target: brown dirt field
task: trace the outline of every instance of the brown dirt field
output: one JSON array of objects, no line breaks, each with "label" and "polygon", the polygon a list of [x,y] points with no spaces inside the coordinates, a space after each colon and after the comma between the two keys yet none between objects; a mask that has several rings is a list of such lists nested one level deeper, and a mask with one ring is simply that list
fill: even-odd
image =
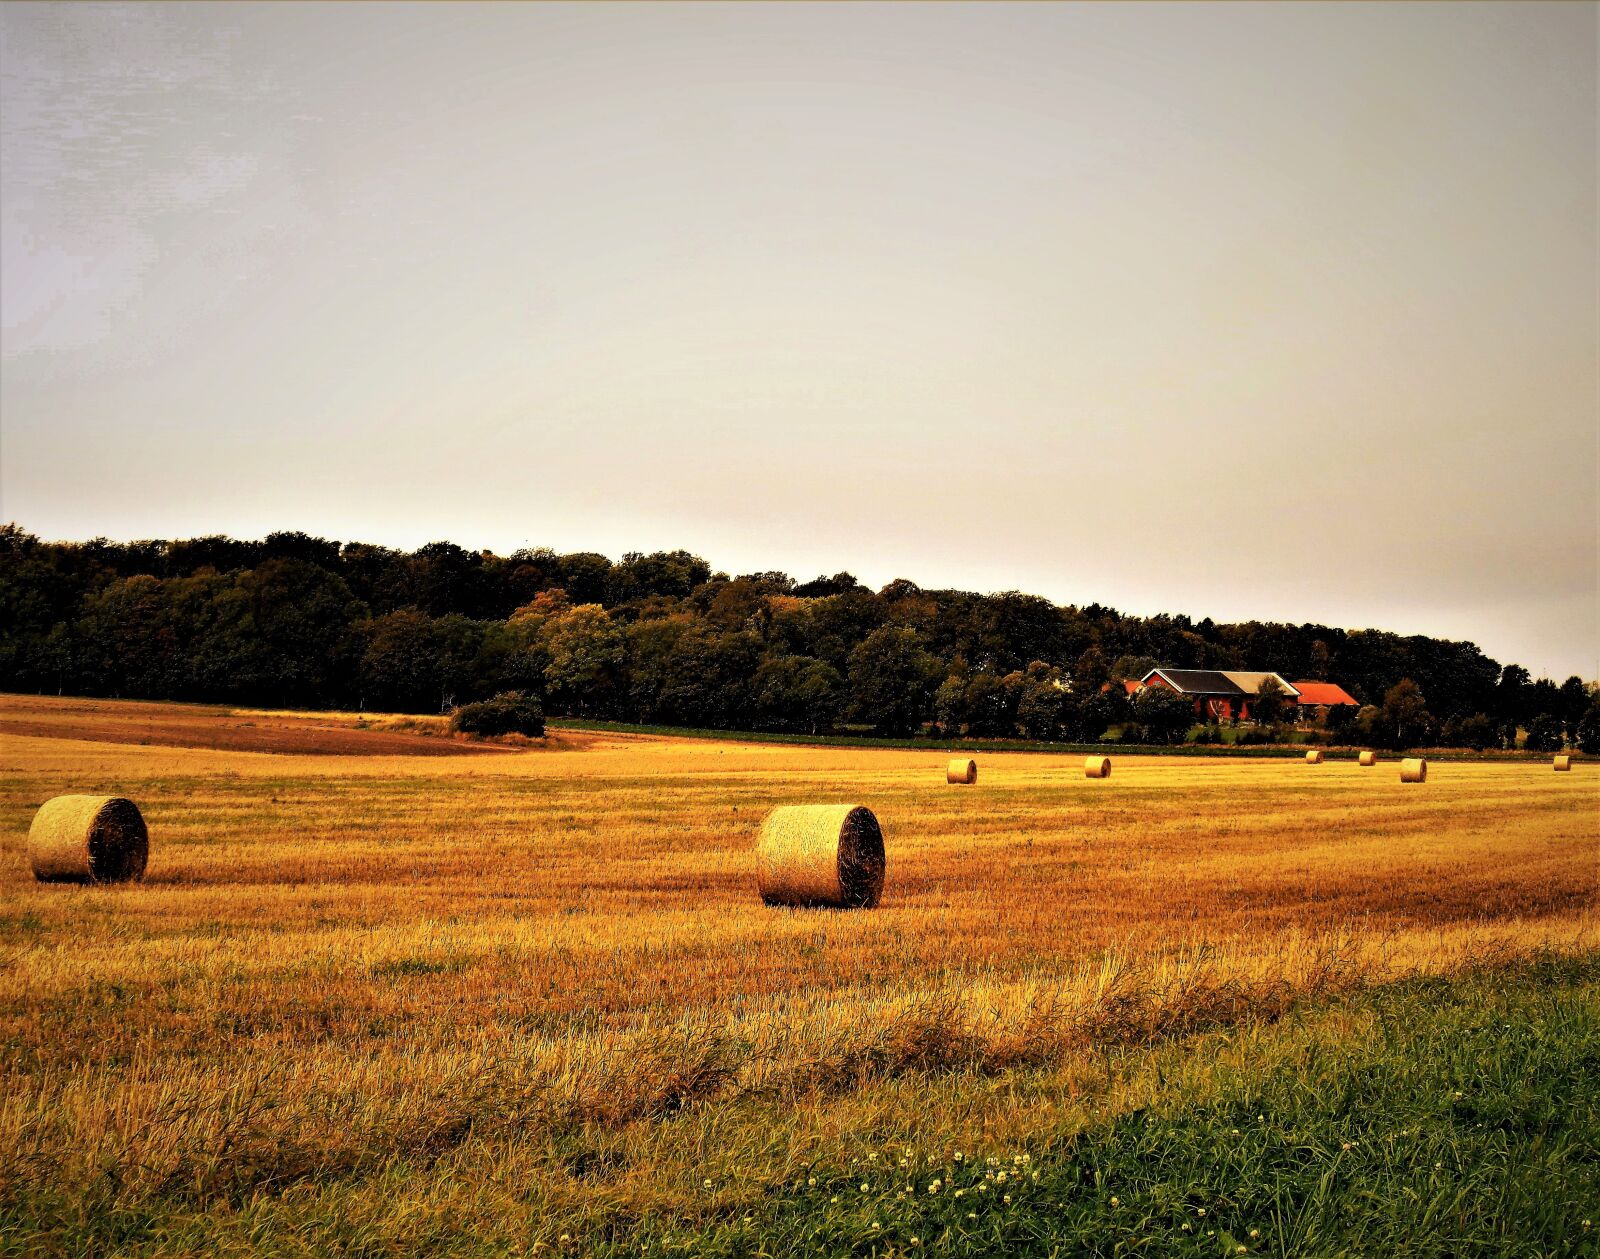
[{"label": "brown dirt field", "polygon": [[397,720],[389,715],[272,713],[197,705],[0,695],[0,734],[108,743],[165,746],[296,755],[442,757],[502,753],[511,750],[507,745],[469,740],[449,735],[441,720],[439,733],[385,728],[379,723]]}]

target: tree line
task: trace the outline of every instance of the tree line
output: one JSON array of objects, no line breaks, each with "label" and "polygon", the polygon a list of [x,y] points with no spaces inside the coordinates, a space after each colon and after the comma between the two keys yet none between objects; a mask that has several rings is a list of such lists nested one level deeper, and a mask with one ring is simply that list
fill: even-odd
[{"label": "tree line", "polygon": [[505,556],[438,541],[410,552],[283,531],[254,542],[219,536],[173,541],[49,542],[10,524],[0,529],[0,689],[311,708],[440,711],[514,690],[537,698],[550,714],[700,727],[821,733],[851,722],[890,736],[918,732],[1083,740],[1122,726],[1136,737],[1168,742],[1188,734],[1189,711],[1158,696],[1127,698],[1119,683],[1155,667],[1270,669],[1290,679],[1336,680],[1366,707],[1335,726],[1373,742],[1420,747],[1443,739],[1502,747],[1518,737],[1577,741],[1586,718],[1600,731],[1600,711],[1578,677],[1559,684],[1487,658],[1473,643],[1309,624],[1194,621],[1184,615],[1129,616],[1100,605],[1059,606],[1035,595],[924,589],[902,578],[874,592],[845,572],[800,582],[778,571],[729,576],[685,551],[607,556],[527,548]]}]

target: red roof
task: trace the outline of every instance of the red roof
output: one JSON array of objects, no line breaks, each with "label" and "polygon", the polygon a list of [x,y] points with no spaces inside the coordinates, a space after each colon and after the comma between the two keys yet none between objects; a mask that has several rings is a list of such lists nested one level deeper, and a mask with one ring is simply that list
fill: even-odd
[{"label": "red roof", "polygon": [[1304,706],[1358,705],[1357,701],[1336,684],[1324,682],[1307,681],[1292,683],[1299,694],[1299,703]]}]

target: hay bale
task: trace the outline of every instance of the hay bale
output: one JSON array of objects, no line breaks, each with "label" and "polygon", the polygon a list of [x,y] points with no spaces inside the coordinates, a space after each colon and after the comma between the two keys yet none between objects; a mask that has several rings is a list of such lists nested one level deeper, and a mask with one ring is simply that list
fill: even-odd
[{"label": "hay bale", "polygon": [[1559,754],[1554,757],[1554,770],[1557,772],[1570,772],[1572,765],[1572,758],[1570,754]]},{"label": "hay bale", "polygon": [[969,759],[952,759],[947,766],[947,784],[975,785],[977,778],[977,768],[975,760]]},{"label": "hay bale", "polygon": [[1374,766],[1377,762],[1377,752],[1369,750],[1365,750],[1359,753],[1358,761],[1360,765],[1366,767]]},{"label": "hay bale", "polygon": [[108,796],[64,795],[50,799],[39,809],[30,827],[27,844],[29,858],[36,880],[45,882],[108,883],[138,880],[144,875],[148,857],[148,836],[145,823],[136,805],[128,799]]},{"label": "hay bale", "polygon": [[1420,758],[1407,758],[1402,761],[1401,765],[1400,782],[1405,783],[1425,783],[1427,774],[1427,760]]},{"label": "hay bale", "polygon": [[1096,779],[1107,778],[1111,775],[1111,761],[1109,757],[1096,755],[1086,758],[1084,766],[1086,778]]},{"label": "hay bale", "polygon": [[873,813],[866,807],[845,804],[782,806],[771,811],[758,835],[756,857],[758,886],[763,902],[770,905],[817,906],[843,908],[872,908],[878,904],[883,886],[886,862],[882,831]]},{"label": "hay bale", "polygon": [[1314,765],[1323,763],[1323,753],[1321,749],[1310,749],[1305,754],[1305,759],[1306,763]]}]

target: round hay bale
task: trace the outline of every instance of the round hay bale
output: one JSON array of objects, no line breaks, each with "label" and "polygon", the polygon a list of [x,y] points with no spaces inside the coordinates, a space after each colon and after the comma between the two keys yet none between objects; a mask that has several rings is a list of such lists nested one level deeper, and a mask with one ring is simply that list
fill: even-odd
[{"label": "round hay bale", "polygon": [[1405,783],[1425,783],[1427,774],[1427,760],[1420,758],[1407,758],[1402,761],[1401,765],[1400,782]]},{"label": "round hay bale", "polygon": [[1306,763],[1314,765],[1323,763],[1323,752],[1319,749],[1310,749],[1305,754],[1305,759]]},{"label": "round hay bale", "polygon": [[845,908],[872,908],[878,904],[883,886],[886,862],[882,831],[872,811],[860,805],[787,805],[774,809],[765,820],[757,839],[756,864],[759,891],[764,904]]},{"label": "round hay bale", "polygon": [[1554,770],[1558,772],[1570,772],[1572,765],[1572,756],[1569,754],[1559,754],[1554,757]]},{"label": "round hay bale", "polygon": [[140,880],[148,861],[148,833],[137,805],[125,798],[108,796],[64,795],[47,800],[34,817],[26,844],[34,876],[39,882],[108,883]]},{"label": "round hay bale", "polygon": [[1086,758],[1084,768],[1086,778],[1096,779],[1107,778],[1111,775],[1111,761],[1109,757],[1096,755]]},{"label": "round hay bale", "polygon": [[977,768],[975,760],[969,759],[952,759],[947,766],[947,784],[975,785],[977,778]]},{"label": "round hay bale", "polygon": [[1358,761],[1360,765],[1366,767],[1374,766],[1377,762],[1377,752],[1369,750],[1365,750],[1359,753]]}]

